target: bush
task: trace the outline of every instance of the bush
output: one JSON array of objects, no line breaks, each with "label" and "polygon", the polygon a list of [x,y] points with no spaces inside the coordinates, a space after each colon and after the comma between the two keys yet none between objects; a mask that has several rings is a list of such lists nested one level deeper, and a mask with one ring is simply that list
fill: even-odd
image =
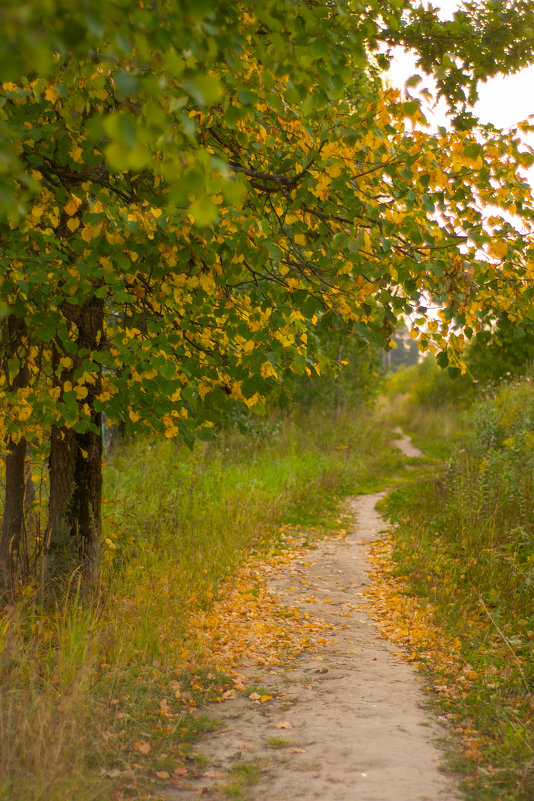
[{"label": "bush", "polygon": [[407,396],[408,402],[425,406],[440,406],[449,404],[464,405],[470,402],[474,398],[475,390],[472,379],[465,375],[451,377],[447,371],[440,368],[433,356],[427,356],[417,364],[387,376],[385,384],[385,391],[389,396],[400,395]]}]

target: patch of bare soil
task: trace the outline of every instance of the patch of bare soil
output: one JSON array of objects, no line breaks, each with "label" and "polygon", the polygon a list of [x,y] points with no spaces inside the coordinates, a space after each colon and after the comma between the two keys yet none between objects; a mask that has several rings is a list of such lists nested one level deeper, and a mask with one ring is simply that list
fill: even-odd
[{"label": "patch of bare soil", "polygon": [[258,685],[254,695],[233,698],[206,710],[222,727],[204,738],[197,749],[200,765],[195,778],[185,777],[164,796],[171,801],[189,801],[200,796],[215,801],[222,798],[249,798],[255,801],[287,801],[295,799],[330,801],[453,801],[460,798],[453,779],[440,771],[443,741],[447,731],[424,709],[425,699],[420,679],[412,667],[395,656],[395,648],[380,638],[365,610],[364,588],[368,580],[365,548],[386,525],[374,507],[383,494],[358,497],[350,502],[349,510],[354,513],[356,523],[346,537],[322,542],[299,562],[285,567],[272,577],[270,587],[287,606],[299,606],[335,625],[325,633],[327,642],[320,651],[306,650],[294,664],[276,668],[247,665],[241,672]]}]

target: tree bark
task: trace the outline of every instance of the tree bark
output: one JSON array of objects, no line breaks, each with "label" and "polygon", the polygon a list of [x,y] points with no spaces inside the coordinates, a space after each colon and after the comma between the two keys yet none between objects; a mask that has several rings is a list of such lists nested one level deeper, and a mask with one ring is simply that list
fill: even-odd
[{"label": "tree bark", "polygon": [[42,584],[47,588],[50,578],[58,578],[66,569],[68,563],[73,561],[73,543],[68,521],[68,509],[74,486],[75,456],[75,434],[73,429],[53,427],[51,433],[49,461],[50,492],[49,497],[48,520],[44,543]]},{"label": "tree bark", "polygon": [[[17,441],[10,436],[7,441],[7,452],[5,460],[6,477],[4,511],[0,536],[0,596],[11,602],[13,595],[20,543],[23,535],[24,515],[26,438],[22,437]],[[17,357],[21,360],[20,367],[8,388],[14,392],[26,386],[31,378],[25,359],[25,355],[19,351],[24,349],[23,339],[25,332],[25,321],[10,314],[5,323],[5,339],[3,357],[3,367],[6,375],[9,377],[8,360]]]},{"label": "tree bark", "polygon": [[23,531],[24,519],[25,473],[26,440],[22,437],[17,443],[11,437],[8,442],[5,462],[6,475],[5,501],[0,542],[0,596],[6,597],[10,602],[13,598],[15,581],[17,569],[17,558]]},{"label": "tree bark", "polygon": [[[101,530],[102,465],[101,413],[94,410],[94,400],[102,388],[99,374],[92,385],[88,385],[89,394],[79,404],[89,406],[92,429],[82,432],[76,432],[71,428],[64,427],[53,429],[52,433],[49,464],[50,480],[49,518],[45,546],[45,584],[55,577],[65,578],[75,570],[80,569],[85,585],[93,585],[98,577]],[[67,318],[77,326],[77,345],[83,353],[98,351],[103,330],[104,314],[103,301],[93,297],[80,307],[72,306],[65,310]],[[75,363],[82,360],[75,358]]]},{"label": "tree bark", "polygon": [[[77,453],[74,475],[74,490],[68,513],[71,532],[77,537],[80,559],[82,560],[86,583],[94,585],[98,577],[100,551],[102,488],[102,440],[100,432],[88,431],[76,436]],[[101,429],[101,415],[93,412],[92,421]]]}]

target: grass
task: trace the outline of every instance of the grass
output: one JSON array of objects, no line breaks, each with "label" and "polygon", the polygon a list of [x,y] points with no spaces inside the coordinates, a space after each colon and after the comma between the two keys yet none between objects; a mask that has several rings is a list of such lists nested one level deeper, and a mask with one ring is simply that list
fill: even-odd
[{"label": "grass", "polygon": [[275,749],[286,748],[292,745],[291,741],[285,738],[277,737],[270,737],[266,740],[268,747]]},{"label": "grass", "polygon": [[226,797],[232,799],[241,799],[246,795],[246,790],[257,782],[261,776],[261,765],[258,760],[244,762],[241,761],[233,766],[230,770],[231,781],[221,787],[222,794]]},{"label": "grass", "polygon": [[[452,722],[464,746],[457,751],[454,767],[463,771],[469,801],[530,801],[534,794],[534,466],[533,450],[534,388],[527,382],[501,389],[493,399],[477,404],[458,426],[447,411],[455,437],[441,444],[449,459],[443,464],[435,463],[418,472],[407,486],[395,489],[383,505],[388,516],[396,522],[394,559],[396,575],[408,578],[408,590],[433,610],[435,619],[449,641],[458,643],[459,668],[435,659],[426,666],[433,683],[441,688],[436,701]],[[429,436],[445,436],[443,410],[426,408],[413,414],[414,427],[418,427],[423,448]],[[458,428],[463,428],[463,435],[458,439]]]},{"label": "grass", "polygon": [[191,627],[195,614],[211,607],[225,578],[232,575],[252,548],[284,548],[284,526],[336,528],[340,497],[384,486],[387,475],[399,474],[404,458],[389,446],[391,430],[367,411],[357,410],[351,415],[318,414],[273,421],[263,426],[261,437],[227,432],[215,443],[201,444],[191,452],[174,442],[138,442],[123,444],[109,460],[105,472],[105,508],[102,585],[98,602],[90,608],[79,599],[74,578],[70,593],[52,610],[39,607],[37,587],[29,587],[0,623],[0,801],[84,801],[141,799],[157,793],[162,781],[155,773],[181,775],[199,770],[190,753],[190,744],[214,723],[200,714],[203,703],[223,693],[229,679],[213,670]]}]

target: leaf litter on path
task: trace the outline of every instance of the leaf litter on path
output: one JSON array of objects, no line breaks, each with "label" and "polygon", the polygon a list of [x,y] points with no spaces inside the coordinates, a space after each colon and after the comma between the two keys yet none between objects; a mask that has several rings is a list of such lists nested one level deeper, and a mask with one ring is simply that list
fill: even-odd
[{"label": "leaf litter on path", "polygon": [[239,793],[256,801],[284,801],[291,799],[334,801],[449,801],[459,798],[454,783],[439,772],[441,753],[433,741],[445,733],[423,710],[424,696],[412,666],[395,659],[394,648],[377,634],[363,594],[369,580],[364,550],[385,526],[374,507],[381,495],[359,497],[350,503],[359,523],[348,532],[320,542],[308,551],[296,540],[292,550],[271,556],[266,562],[257,557],[223,587],[214,608],[198,616],[199,640],[215,666],[234,676],[234,686],[244,688],[201,710],[220,722],[220,728],[203,739],[196,748],[197,759],[209,769],[193,771],[164,793],[167,800],[184,801],[202,796],[214,801],[236,791],[236,765],[249,783],[240,785]]}]

